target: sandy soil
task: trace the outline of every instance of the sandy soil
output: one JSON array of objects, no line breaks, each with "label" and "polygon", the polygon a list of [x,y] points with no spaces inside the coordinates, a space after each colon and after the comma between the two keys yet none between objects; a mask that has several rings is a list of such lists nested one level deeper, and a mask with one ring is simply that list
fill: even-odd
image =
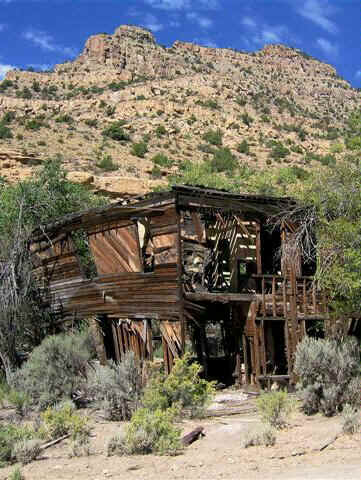
[{"label": "sandy soil", "polygon": [[[123,428],[125,424],[93,421],[90,456],[69,458],[70,442],[66,441],[45,451],[41,459],[21,468],[26,480],[101,480],[105,479],[150,480],[180,479],[189,480],[211,480],[215,479],[232,480],[267,480],[271,479],[284,480],[361,480],[361,433],[353,436],[342,435],[322,452],[317,450],[341,431],[341,422],[339,417],[325,418],[319,415],[307,417],[300,413],[293,414],[289,428],[278,433],[276,446],[272,447],[251,447],[243,450],[240,445],[242,435],[246,430],[259,422],[257,413],[248,413],[193,421],[187,420],[181,423],[185,434],[196,426],[203,425],[206,434],[204,438],[187,447],[183,454],[175,457],[161,457],[152,455],[125,457],[107,457],[105,446],[109,438]],[[229,393],[222,393],[223,397],[218,403],[224,406],[231,401],[232,406],[245,402],[241,394],[235,392],[233,401],[228,397]],[[0,470],[0,480],[6,479],[13,467]],[[213,406],[217,410],[217,404]]]}]

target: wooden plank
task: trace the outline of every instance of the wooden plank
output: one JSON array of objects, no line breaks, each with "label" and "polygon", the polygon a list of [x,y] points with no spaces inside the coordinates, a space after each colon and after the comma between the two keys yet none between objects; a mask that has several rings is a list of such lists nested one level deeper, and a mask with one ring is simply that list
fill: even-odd
[{"label": "wooden plank", "polygon": [[219,294],[221,293],[215,293],[203,292],[199,293],[187,292],[184,295],[187,300],[194,301],[204,301],[224,303],[238,302],[242,303],[243,302],[250,302],[256,299],[256,295],[252,294],[245,294],[225,293]]}]

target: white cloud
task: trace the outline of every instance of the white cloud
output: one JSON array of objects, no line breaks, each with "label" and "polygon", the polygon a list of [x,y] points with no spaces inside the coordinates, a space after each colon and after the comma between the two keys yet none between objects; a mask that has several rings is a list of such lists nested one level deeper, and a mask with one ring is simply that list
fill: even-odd
[{"label": "white cloud", "polygon": [[242,18],[241,23],[245,26],[251,28],[255,28],[257,25],[256,21],[252,18],[248,16],[246,16]]},{"label": "white cloud", "polygon": [[15,66],[3,64],[0,64],[0,80],[2,80],[7,72],[16,68]]},{"label": "white cloud", "polygon": [[190,0],[145,0],[147,4],[155,8],[157,8],[165,10],[178,10],[186,8],[189,8],[191,3]]},{"label": "white cloud", "polygon": [[43,31],[29,29],[23,33],[23,37],[27,40],[38,46],[43,50],[61,53],[67,55],[71,57],[75,57],[77,55],[77,51],[71,47],[65,47],[54,42],[54,38],[50,35]]},{"label": "white cloud", "polygon": [[295,42],[296,40],[290,33],[288,29],[285,25],[277,25],[271,26],[258,21],[254,18],[246,16],[241,19],[241,24],[248,30],[248,34],[242,36],[243,41],[249,47],[258,46],[262,46],[268,43],[289,43],[290,41]]},{"label": "white cloud", "polygon": [[209,28],[213,25],[213,21],[209,18],[201,15],[195,12],[191,12],[186,15],[187,19],[196,22],[201,28],[205,28],[205,29]]},{"label": "white cloud", "polygon": [[209,10],[213,10],[219,8],[219,1],[217,0],[157,0],[145,0],[146,3],[154,8],[166,10],[180,10],[192,8],[203,8]]},{"label": "white cloud", "polygon": [[338,28],[335,22],[328,18],[333,15],[337,10],[337,9],[330,5],[327,0],[306,0],[301,8],[298,9],[298,13],[330,33],[335,34],[338,32]]},{"label": "white cloud", "polygon": [[317,46],[327,55],[335,57],[338,53],[338,46],[336,43],[332,43],[328,40],[324,38],[318,38],[316,41]]},{"label": "white cloud", "polygon": [[144,26],[150,30],[154,32],[156,32],[161,30],[164,28],[163,24],[161,24],[155,16],[151,14],[147,14],[144,19]]}]

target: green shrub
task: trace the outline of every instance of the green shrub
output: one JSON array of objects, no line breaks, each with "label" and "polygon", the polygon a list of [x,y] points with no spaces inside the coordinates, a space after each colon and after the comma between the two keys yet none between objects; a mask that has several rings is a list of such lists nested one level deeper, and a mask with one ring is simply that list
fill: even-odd
[{"label": "green shrub", "polygon": [[273,144],[272,149],[270,153],[270,157],[273,158],[277,160],[282,159],[286,157],[290,154],[290,150],[284,146],[281,142],[276,142],[276,140]]},{"label": "green shrub", "polygon": [[8,391],[7,398],[7,399],[11,405],[12,404],[16,409],[16,413],[21,416],[25,415],[30,402],[30,400],[27,394],[21,391],[17,391],[12,389]]},{"label": "green shrub", "polygon": [[117,164],[114,163],[111,155],[106,153],[102,155],[100,159],[96,164],[97,167],[102,169],[106,171],[114,171],[118,169],[119,168]]},{"label": "green shrub", "polygon": [[16,96],[19,98],[27,99],[31,99],[33,95],[29,88],[25,86],[22,90],[18,90],[16,93]]},{"label": "green shrub", "polygon": [[330,146],[330,152],[333,154],[338,153],[342,153],[344,149],[344,147],[342,143],[336,143]]},{"label": "green shrub", "polygon": [[97,119],[85,119],[84,122],[87,126],[92,127],[97,127]]},{"label": "green shrub", "polygon": [[76,413],[74,404],[70,401],[68,401],[53,407],[48,407],[45,411],[41,413],[42,424],[38,432],[44,437],[50,440],[55,439],[67,434],[71,434],[73,441],[79,437],[89,436],[88,418]]},{"label": "green shrub", "polygon": [[28,130],[38,130],[43,126],[43,122],[41,120],[37,119],[31,119],[26,122],[25,127]]},{"label": "green shrub", "polygon": [[152,178],[156,179],[160,179],[162,176],[162,172],[159,166],[155,165],[152,169],[151,174]]},{"label": "green shrub", "polygon": [[16,467],[10,475],[9,478],[9,480],[25,480],[25,477],[23,476],[19,467]]},{"label": "green shrub", "polygon": [[112,82],[108,84],[108,88],[113,91],[118,91],[125,88],[127,84],[127,83],[123,81],[120,81],[116,82]]},{"label": "green shrub", "polygon": [[12,455],[14,459],[24,465],[29,463],[35,460],[40,455],[41,451],[41,440],[35,438],[33,439],[26,439],[20,440],[14,444],[12,451]]},{"label": "green shrub", "polygon": [[125,420],[129,419],[140,403],[141,390],[142,384],[140,365],[132,353],[128,353],[119,365],[111,361],[107,366],[98,365],[91,369],[89,374],[87,387],[91,396],[99,405],[104,411],[106,418],[110,420]]},{"label": "green shrub", "polygon": [[162,153],[159,153],[152,157],[152,162],[156,165],[163,167],[171,167],[173,164],[173,160],[169,159],[170,158],[166,155]]},{"label": "green shrub", "polygon": [[214,155],[211,161],[211,167],[214,172],[224,172],[231,173],[237,168],[238,164],[236,157],[232,153],[228,147],[220,148],[214,151]]},{"label": "green shrub", "polygon": [[0,92],[3,92],[7,90],[5,89],[12,87],[14,85],[13,81],[6,79],[4,79],[0,84]]},{"label": "green shrub", "polygon": [[346,404],[343,409],[342,414],[342,429],[343,433],[349,434],[351,435],[357,433],[360,429],[361,425],[360,420],[360,415],[358,409],[348,404]]},{"label": "green shrub", "polygon": [[203,101],[203,106],[212,109],[218,109],[220,108],[216,100],[211,99],[207,99],[204,103]]},{"label": "green shrub", "polygon": [[11,139],[13,136],[11,129],[3,123],[0,123],[0,139]]},{"label": "green shrub", "polygon": [[165,410],[171,407],[175,407],[182,411],[189,413],[192,417],[202,415],[205,408],[211,400],[214,393],[214,384],[198,377],[202,367],[196,363],[189,364],[191,354],[187,353],[183,357],[176,360],[171,373],[167,376],[157,373],[152,376],[145,389],[142,402],[145,408],[151,410]]},{"label": "green shrub", "polygon": [[34,438],[35,434],[34,430],[27,426],[21,426],[6,424],[0,424],[0,467],[12,461],[13,459],[13,450],[16,443],[20,441],[27,440]]},{"label": "green shrub", "polygon": [[258,446],[262,445],[267,446],[271,446],[275,445],[276,441],[276,437],[274,428],[269,425],[261,425],[251,429],[251,428],[245,431],[241,440],[241,444],[243,448],[247,448],[251,446]]},{"label": "green shrub", "polygon": [[118,456],[124,455],[127,453],[126,444],[126,440],[125,435],[126,434],[123,433],[115,435],[111,437],[107,443],[106,448],[106,452],[108,457],[114,455],[120,455]]},{"label": "green shrub", "polygon": [[131,153],[136,156],[140,158],[144,158],[145,154],[148,152],[148,148],[146,143],[144,142],[140,142],[138,143],[133,143],[132,147],[131,148]]},{"label": "green shrub", "polygon": [[244,112],[240,117],[244,124],[245,124],[249,127],[253,122],[253,118],[247,113],[249,112]]},{"label": "green shrub", "polygon": [[210,154],[214,154],[215,150],[211,145],[207,144],[199,144],[197,147],[198,150],[205,153]]},{"label": "green shrub", "polygon": [[70,124],[74,122],[74,120],[70,114],[62,114],[55,118],[55,122],[60,123],[66,123]]},{"label": "green shrub", "polygon": [[162,125],[158,125],[156,128],[155,132],[158,138],[159,138],[166,134],[167,132],[166,128]]},{"label": "green shrub", "polygon": [[347,404],[356,407],[360,404],[361,380],[359,362],[359,347],[356,339],[348,338],[341,342],[331,339],[317,339],[306,337],[297,346],[294,369],[299,378],[297,387],[301,397],[303,410],[308,414],[320,412],[327,416],[333,415],[339,411]]},{"label": "green shrub", "polygon": [[220,146],[222,145],[222,140],[223,134],[221,130],[219,129],[215,131],[213,130],[209,130],[202,136],[203,140],[204,140],[213,145]]},{"label": "green shrub", "polygon": [[16,112],[14,111],[8,111],[6,112],[5,112],[1,121],[1,123],[8,124],[15,120],[16,118]]},{"label": "green shrub", "polygon": [[117,141],[128,141],[130,140],[130,136],[124,131],[122,127],[125,123],[121,120],[112,123],[103,130],[102,135],[110,138]]},{"label": "green shrub", "polygon": [[241,153],[248,155],[250,152],[249,145],[247,141],[247,140],[244,139],[239,145],[238,143],[237,150],[240,154]]},{"label": "green shrub", "polygon": [[146,408],[141,408],[136,411],[131,420],[129,425],[126,430],[125,439],[125,448],[127,453],[132,454],[144,454],[153,453],[161,455],[174,455],[178,453],[182,447],[180,439],[180,429],[175,426],[173,422],[175,417],[176,412],[170,408],[165,410],[150,410]]},{"label": "green shrub", "polygon": [[293,403],[287,392],[283,390],[279,391],[261,394],[256,403],[263,422],[275,428],[282,428],[287,425],[287,419],[293,408]]},{"label": "green shrub", "polygon": [[64,398],[71,398],[71,394],[85,381],[86,371],[91,354],[88,344],[87,334],[61,334],[47,337],[41,344],[33,350],[27,362],[14,375],[12,382],[15,389],[28,395],[32,404],[41,408],[51,405]]},{"label": "green shrub", "polygon": [[246,97],[240,96],[239,96],[235,98],[235,102],[239,105],[241,106],[245,106],[247,102],[247,101]]}]

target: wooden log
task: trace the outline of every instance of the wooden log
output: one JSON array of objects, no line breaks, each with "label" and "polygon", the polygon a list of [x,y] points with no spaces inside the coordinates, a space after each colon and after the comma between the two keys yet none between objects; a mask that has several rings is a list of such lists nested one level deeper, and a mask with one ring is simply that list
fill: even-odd
[{"label": "wooden log", "polygon": [[181,441],[184,446],[188,446],[193,443],[200,438],[204,436],[205,436],[204,431],[204,427],[199,426],[195,429],[182,437]]}]

